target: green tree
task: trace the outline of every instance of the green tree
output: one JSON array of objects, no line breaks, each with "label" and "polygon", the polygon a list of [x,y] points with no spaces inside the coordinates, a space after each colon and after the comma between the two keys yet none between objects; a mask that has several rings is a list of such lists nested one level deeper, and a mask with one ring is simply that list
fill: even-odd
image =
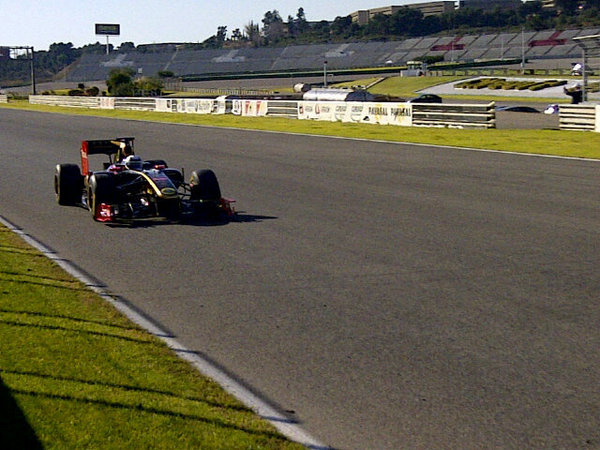
[{"label": "green tree", "polygon": [[275,43],[279,41],[284,35],[284,24],[283,20],[276,9],[272,11],[267,11],[264,16],[262,20],[263,24],[263,34],[265,39],[267,43]]},{"label": "green tree", "polygon": [[136,48],[134,43],[132,42],[124,42],[119,46],[118,51],[121,52],[128,52],[135,51]]},{"label": "green tree", "polygon": [[307,31],[309,27],[308,23],[306,19],[304,8],[300,7],[297,12],[296,17],[294,21],[295,26],[298,31],[298,33],[303,33]]},{"label": "green tree", "polygon": [[133,78],[135,74],[134,70],[130,68],[120,68],[116,69],[112,69],[109,73],[109,77],[106,81],[108,92],[113,96],[132,96],[134,92],[134,87]]},{"label": "green tree", "polygon": [[574,15],[578,8],[579,4],[579,0],[555,0],[555,7],[562,13],[569,15]]},{"label": "green tree", "polygon": [[134,94],[140,96],[156,96],[161,95],[164,86],[163,81],[158,78],[150,77],[142,77],[137,79],[133,82],[134,88]]},{"label": "green tree", "polygon": [[254,23],[255,22],[251,21],[245,25],[244,29],[244,33],[249,41],[254,45],[252,46],[259,47],[261,44],[261,39],[259,25]]}]

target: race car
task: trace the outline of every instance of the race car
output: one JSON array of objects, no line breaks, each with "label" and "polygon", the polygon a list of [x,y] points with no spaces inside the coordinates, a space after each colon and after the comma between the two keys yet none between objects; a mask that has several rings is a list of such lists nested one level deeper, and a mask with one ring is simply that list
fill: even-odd
[{"label": "race car", "polygon": [[[97,222],[130,222],[137,219],[159,218],[177,220],[185,216],[198,215],[211,218],[224,217],[231,218],[235,213],[233,206],[234,200],[222,197],[217,177],[211,169],[196,170],[192,173],[189,183],[184,182],[184,174],[182,170],[169,167],[164,160],[142,160],[134,151],[134,137],[122,137],[109,140],[85,140],[80,144],[81,168],[75,164],[58,164],[55,169],[54,186],[57,201],[59,205],[80,206],[88,209]],[[103,163],[103,170],[91,171],[89,157],[92,155],[107,155],[108,161]]]}]

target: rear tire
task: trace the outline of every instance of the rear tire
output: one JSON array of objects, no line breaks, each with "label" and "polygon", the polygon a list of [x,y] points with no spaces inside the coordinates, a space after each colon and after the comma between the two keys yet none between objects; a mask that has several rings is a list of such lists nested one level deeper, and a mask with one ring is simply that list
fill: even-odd
[{"label": "rear tire", "polygon": [[54,183],[54,187],[58,204],[63,205],[71,206],[75,205],[81,201],[83,189],[83,179],[79,167],[74,164],[60,164],[55,167]]}]

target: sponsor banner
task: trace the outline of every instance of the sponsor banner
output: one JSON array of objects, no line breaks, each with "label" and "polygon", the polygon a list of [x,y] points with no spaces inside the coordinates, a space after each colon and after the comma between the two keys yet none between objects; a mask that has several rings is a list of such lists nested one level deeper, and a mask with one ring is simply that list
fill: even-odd
[{"label": "sponsor banner", "polygon": [[346,103],[344,102],[337,102],[325,101],[321,102],[317,101],[300,101],[298,109],[299,113],[298,115],[299,119],[305,119],[329,121],[334,121],[338,120],[335,113],[337,107]]},{"label": "sponsor banner", "polygon": [[387,125],[412,126],[412,105],[409,103],[364,103],[367,113],[363,118],[362,122],[366,122]]},{"label": "sponsor banner", "polygon": [[210,114],[213,110],[213,100],[207,99],[156,99],[156,112],[174,112],[196,114]]},{"label": "sponsor banner", "polygon": [[213,100],[207,99],[179,99],[177,103],[177,112],[199,114],[210,114],[213,110]]},{"label": "sponsor banner", "polygon": [[408,103],[343,102],[325,102],[303,101],[299,102],[298,113],[299,119],[305,119],[362,123],[370,123],[387,125],[408,126],[412,126],[412,105]]},{"label": "sponsor banner", "polygon": [[100,100],[99,105],[100,109],[115,109],[115,98],[113,97],[100,97]]},{"label": "sponsor banner", "polygon": [[156,102],[156,111],[159,112],[172,112],[172,104],[173,100],[169,99],[157,99]]},{"label": "sponsor banner", "polygon": [[267,115],[267,110],[268,102],[265,100],[240,100],[240,112],[242,116],[258,117]]}]

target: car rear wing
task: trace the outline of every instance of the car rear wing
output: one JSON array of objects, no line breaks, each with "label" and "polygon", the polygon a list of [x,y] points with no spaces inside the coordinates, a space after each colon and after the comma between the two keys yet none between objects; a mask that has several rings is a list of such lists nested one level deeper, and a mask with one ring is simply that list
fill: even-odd
[{"label": "car rear wing", "polygon": [[119,161],[123,158],[123,151],[126,147],[130,150],[130,154],[134,154],[134,137],[122,137],[111,140],[84,140],[81,144],[81,160],[82,174],[85,175],[90,173],[88,156],[96,154],[104,154],[108,156],[110,162]]}]

